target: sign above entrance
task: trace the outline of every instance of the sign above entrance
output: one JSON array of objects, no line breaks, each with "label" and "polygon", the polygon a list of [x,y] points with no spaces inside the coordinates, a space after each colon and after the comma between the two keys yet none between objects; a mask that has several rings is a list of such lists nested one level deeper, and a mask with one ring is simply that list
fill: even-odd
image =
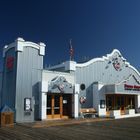
[{"label": "sign above entrance", "polygon": [[129,90],[140,91],[140,86],[132,85],[124,84],[124,88],[125,90]]},{"label": "sign above entrance", "polygon": [[65,77],[61,76],[56,76],[58,77],[53,78],[50,82],[48,86],[48,91],[51,93],[71,93],[72,95],[73,91],[73,87],[72,84],[67,81]]}]

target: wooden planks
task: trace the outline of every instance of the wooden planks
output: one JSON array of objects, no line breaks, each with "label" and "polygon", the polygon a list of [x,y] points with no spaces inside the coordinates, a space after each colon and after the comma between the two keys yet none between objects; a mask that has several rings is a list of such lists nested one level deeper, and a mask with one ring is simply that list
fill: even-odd
[{"label": "wooden planks", "polygon": [[[136,139],[134,140],[139,140],[140,136],[140,117],[135,117],[137,118],[133,118],[116,120],[92,121],[95,119],[86,119],[84,123],[80,123],[79,119],[76,124],[70,124],[70,121],[68,125],[56,125],[55,127],[55,123],[54,121],[54,126],[38,128],[32,128],[32,124],[30,123],[26,125],[27,124],[16,125],[12,128],[8,128],[4,127],[5,128],[0,128],[0,140],[79,140],[77,139],[84,140],[99,140],[103,139],[112,140],[131,140]],[[43,123],[45,122],[41,122],[39,123]]]}]

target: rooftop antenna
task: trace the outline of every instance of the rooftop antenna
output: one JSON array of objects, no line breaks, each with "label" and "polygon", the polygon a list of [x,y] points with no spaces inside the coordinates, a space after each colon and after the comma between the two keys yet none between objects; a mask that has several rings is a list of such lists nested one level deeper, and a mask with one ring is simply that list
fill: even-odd
[{"label": "rooftop antenna", "polygon": [[73,60],[74,52],[72,45],[72,40],[71,38],[69,43],[70,49],[70,61],[72,61]]}]

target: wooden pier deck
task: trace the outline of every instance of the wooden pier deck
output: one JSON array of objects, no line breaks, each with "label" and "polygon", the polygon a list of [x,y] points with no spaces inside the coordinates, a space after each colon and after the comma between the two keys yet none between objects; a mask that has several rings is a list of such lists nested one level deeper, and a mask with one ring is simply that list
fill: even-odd
[{"label": "wooden pier deck", "polygon": [[110,140],[140,140],[140,117],[135,117],[137,118],[120,119],[116,120],[102,119],[99,120],[95,119],[73,120],[71,120],[65,121],[66,120],[58,121],[60,120],[55,121],[37,122],[33,123],[21,124],[17,124],[12,128],[5,127],[1,128],[0,129],[0,140],[101,140],[105,139]]}]

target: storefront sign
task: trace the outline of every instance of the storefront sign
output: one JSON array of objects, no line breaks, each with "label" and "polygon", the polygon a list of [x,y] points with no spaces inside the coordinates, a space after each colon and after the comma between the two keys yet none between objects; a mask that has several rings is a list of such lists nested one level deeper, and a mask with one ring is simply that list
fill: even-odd
[{"label": "storefront sign", "polygon": [[124,84],[124,88],[125,90],[129,90],[140,91],[140,86],[132,85]]},{"label": "storefront sign", "polygon": [[12,69],[14,64],[14,57],[10,56],[8,58],[7,56],[6,65],[7,69]]}]

